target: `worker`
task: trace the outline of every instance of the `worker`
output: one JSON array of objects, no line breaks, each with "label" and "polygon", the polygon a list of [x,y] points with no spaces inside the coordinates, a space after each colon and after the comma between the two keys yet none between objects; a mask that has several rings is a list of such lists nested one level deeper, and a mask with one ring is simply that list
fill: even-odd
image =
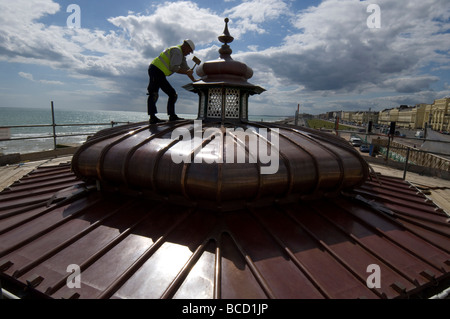
[{"label": "worker", "polygon": [[152,61],[148,70],[149,78],[147,107],[149,116],[150,116],[149,123],[154,124],[165,121],[159,119],[156,115],[157,111],[156,104],[159,96],[158,93],[160,89],[168,95],[167,112],[170,121],[182,120],[175,113],[175,103],[177,99],[177,95],[175,90],[168,81],[167,77],[174,73],[186,74],[194,83],[196,81],[193,75],[193,70],[188,67],[186,60],[186,56],[193,52],[195,48],[193,41],[187,39],[183,41],[182,45],[171,47],[162,52],[159,56]]}]

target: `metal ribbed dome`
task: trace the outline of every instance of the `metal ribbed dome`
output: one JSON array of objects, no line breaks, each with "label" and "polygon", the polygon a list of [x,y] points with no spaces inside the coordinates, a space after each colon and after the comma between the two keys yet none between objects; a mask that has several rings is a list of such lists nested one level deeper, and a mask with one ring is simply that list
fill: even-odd
[{"label": "metal ribbed dome", "polygon": [[224,44],[219,51],[221,59],[206,62],[197,69],[202,81],[188,84],[185,88],[199,95],[199,110],[197,120],[188,120],[150,125],[146,122],[127,125],[101,131],[84,144],[73,157],[72,167],[78,177],[98,181],[101,188],[133,192],[147,196],[169,197],[192,204],[209,203],[222,207],[233,207],[255,201],[270,203],[277,200],[286,200],[292,198],[316,198],[324,195],[338,193],[343,189],[355,187],[364,182],[368,175],[368,165],[354,148],[345,141],[329,134],[307,128],[254,122],[248,122],[248,99],[250,95],[263,93],[264,89],[247,82],[254,72],[246,64],[232,60],[228,44],[234,39],[228,33],[227,18],[224,33],[218,39]]},{"label": "metal ribbed dome", "polygon": [[[350,188],[361,184],[368,175],[368,165],[348,143],[341,139],[320,131],[252,122],[242,123],[241,128],[245,130],[244,139],[236,133],[236,126],[208,122],[203,124],[200,131],[193,120],[155,125],[139,123],[104,130],[96,135],[83,145],[73,157],[72,166],[76,175],[84,179],[98,180],[103,187],[116,190],[133,191],[149,196],[178,197],[195,202],[213,202],[218,204],[243,202],[264,201],[270,203],[278,199],[318,197],[326,194],[337,193],[346,188]],[[251,161],[252,153],[249,143],[254,138],[260,147],[266,147],[273,152],[279,151],[279,157],[270,162],[262,163],[260,159]],[[191,142],[185,141],[173,132],[188,132],[201,138]],[[271,140],[274,136],[278,138],[279,149],[274,148]],[[277,169],[274,173],[263,174],[264,169]],[[224,133],[207,136],[207,130]],[[239,164],[239,154],[244,154],[245,162]],[[179,156],[184,156],[185,161],[179,162],[173,161]],[[267,138],[259,133],[263,130],[267,130]],[[234,154],[230,161],[229,153]]]}]

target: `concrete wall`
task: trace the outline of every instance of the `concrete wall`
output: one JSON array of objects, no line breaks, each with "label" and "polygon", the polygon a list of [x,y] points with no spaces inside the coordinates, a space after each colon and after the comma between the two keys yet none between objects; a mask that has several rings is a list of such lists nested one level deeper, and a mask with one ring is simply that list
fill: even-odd
[{"label": "concrete wall", "polygon": [[60,156],[69,155],[73,155],[79,147],[66,147],[64,148],[59,148],[54,150],[31,153],[21,154],[17,153],[4,155],[0,155],[0,166],[8,165],[11,164],[15,164],[28,161],[36,161]]}]

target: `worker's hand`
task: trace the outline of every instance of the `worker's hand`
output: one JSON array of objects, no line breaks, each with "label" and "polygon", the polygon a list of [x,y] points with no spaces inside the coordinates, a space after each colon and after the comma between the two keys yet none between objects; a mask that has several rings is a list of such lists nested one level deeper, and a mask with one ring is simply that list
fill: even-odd
[{"label": "worker's hand", "polygon": [[196,82],[197,81],[192,75],[188,75],[188,76],[192,82]]},{"label": "worker's hand", "polygon": [[190,69],[186,71],[186,73],[188,76],[192,76],[193,72],[193,71],[194,70]]}]

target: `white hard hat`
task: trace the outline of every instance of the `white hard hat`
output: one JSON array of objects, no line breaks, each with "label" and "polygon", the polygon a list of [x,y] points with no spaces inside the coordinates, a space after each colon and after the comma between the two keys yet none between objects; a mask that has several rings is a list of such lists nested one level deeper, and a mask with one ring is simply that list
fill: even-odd
[{"label": "white hard hat", "polygon": [[188,43],[192,50],[193,52],[195,49],[195,45],[193,41],[188,39],[184,40],[184,42]]}]

